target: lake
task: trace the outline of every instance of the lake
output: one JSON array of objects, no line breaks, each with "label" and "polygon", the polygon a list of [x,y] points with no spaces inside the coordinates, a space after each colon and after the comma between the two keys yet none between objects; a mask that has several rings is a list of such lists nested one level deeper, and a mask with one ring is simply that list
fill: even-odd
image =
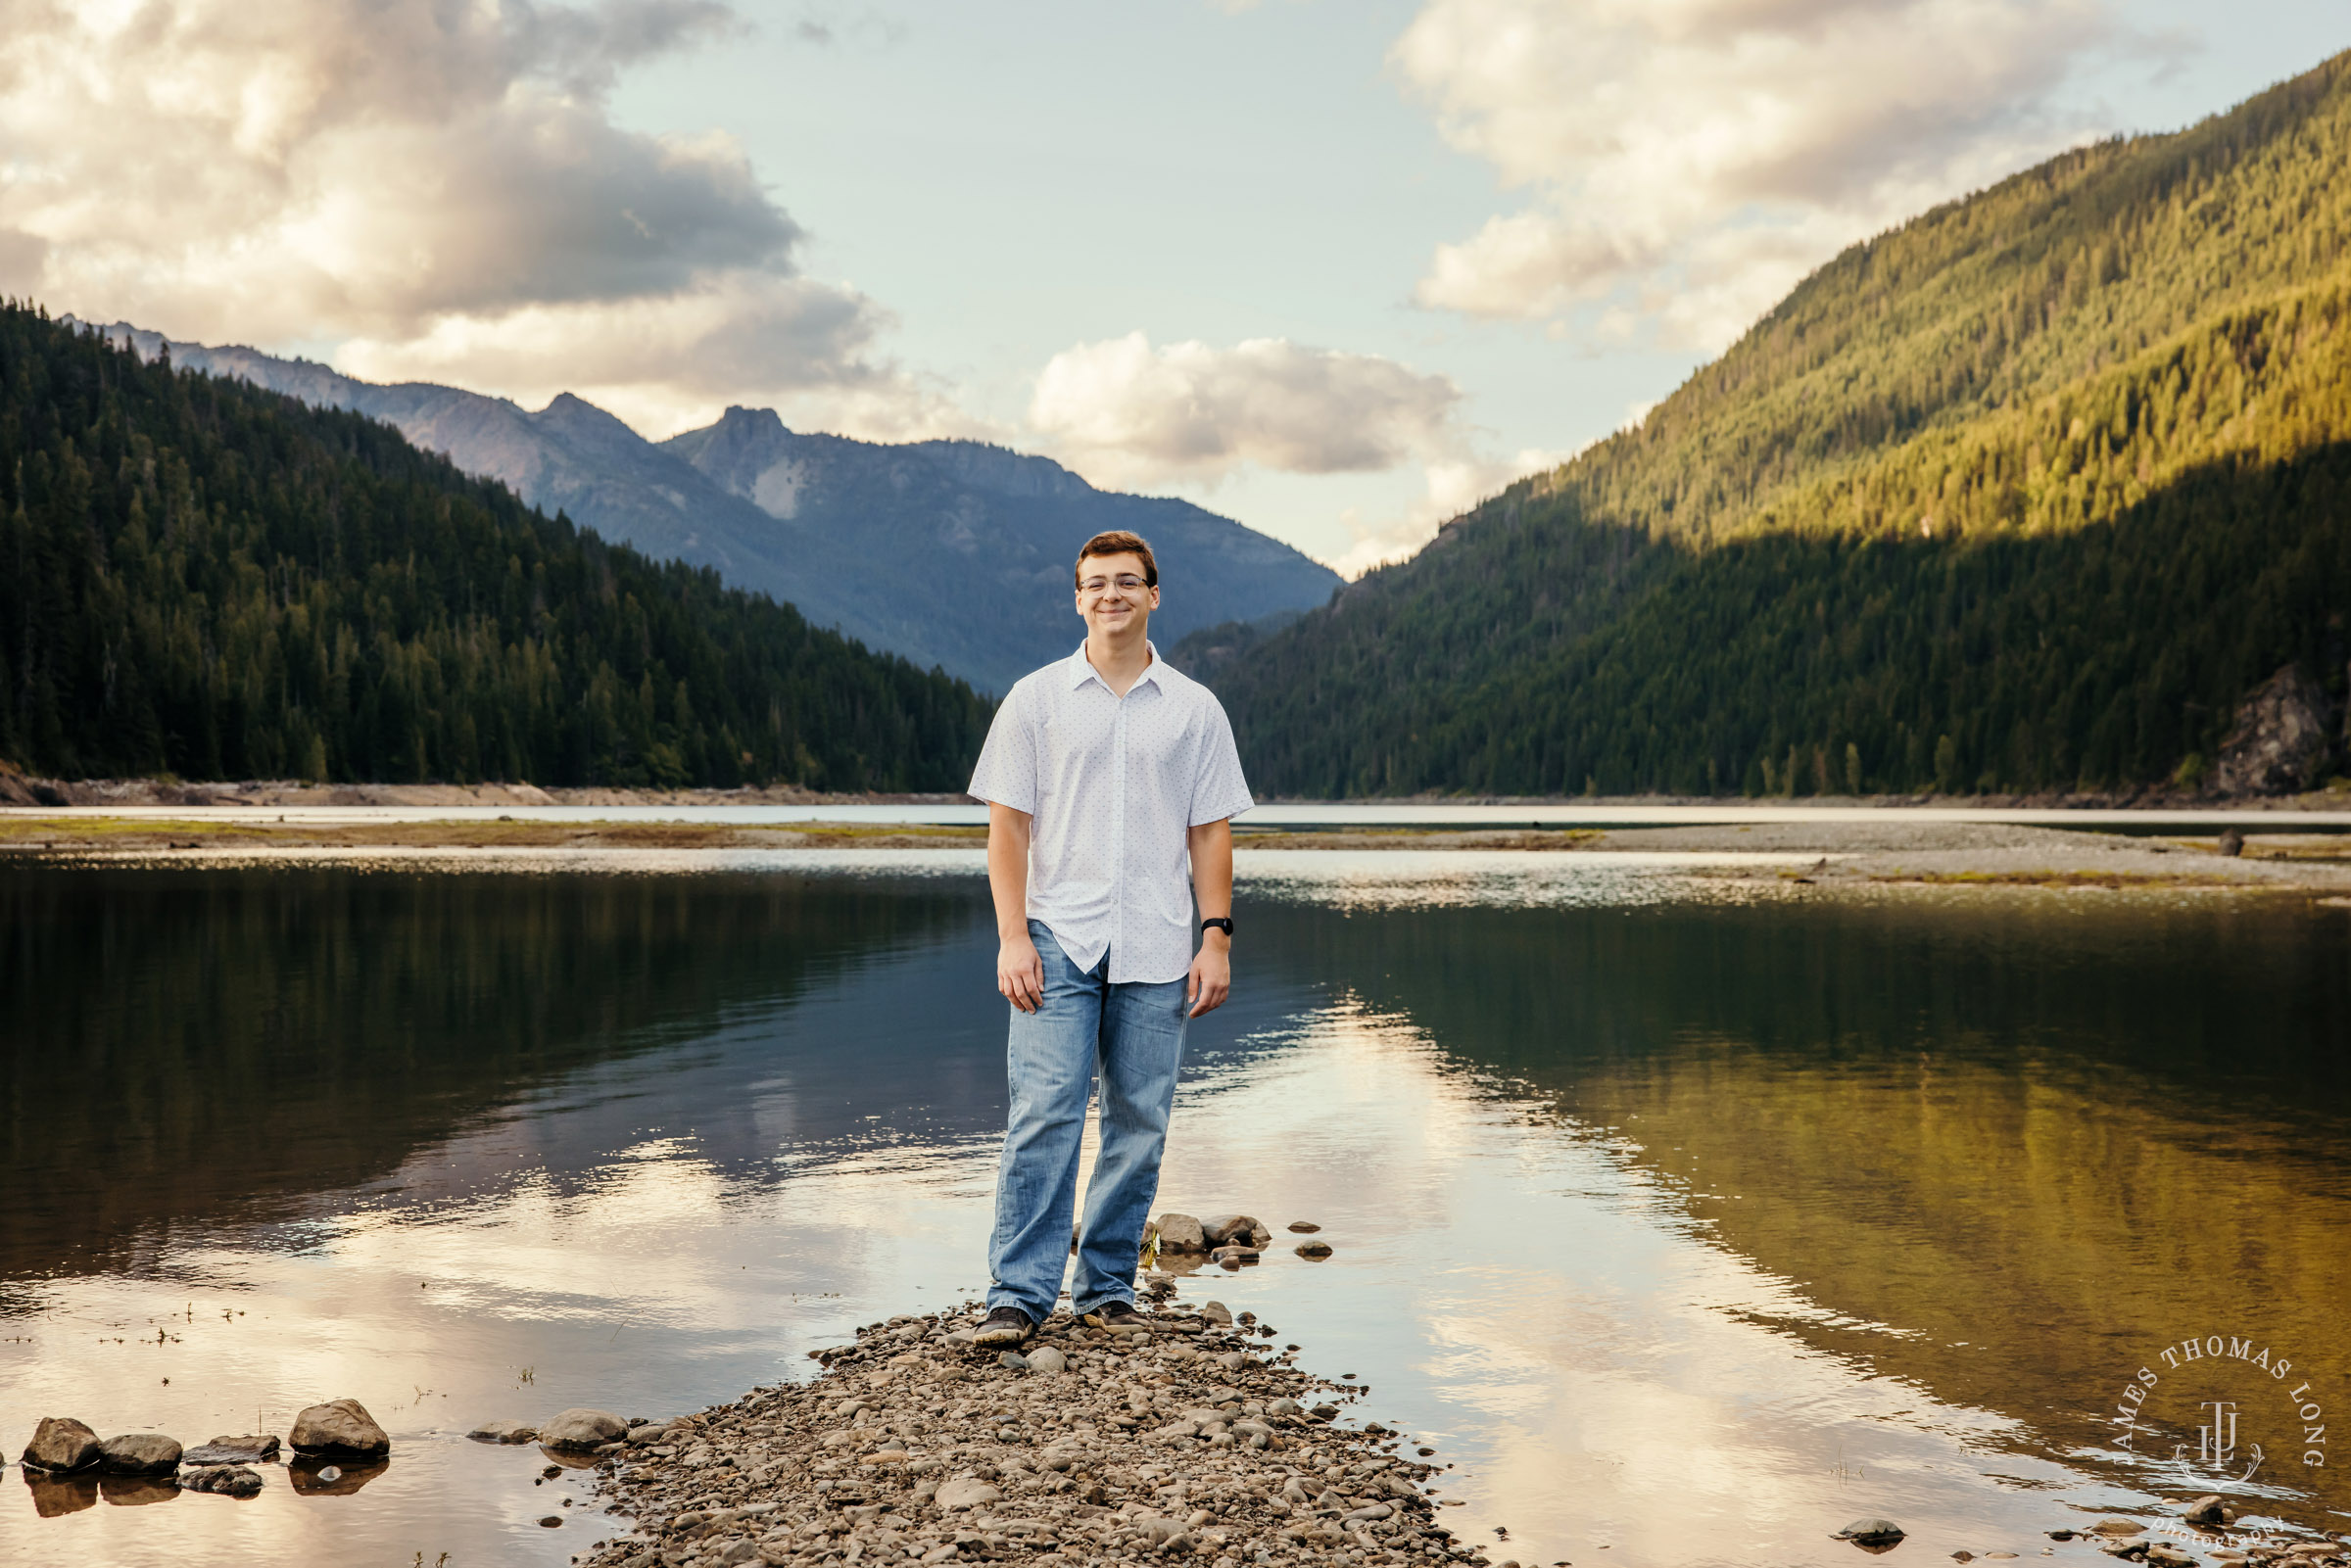
[{"label": "lake", "polygon": [[[1320,1221],[1336,1255],[1195,1276],[1184,1288],[1275,1322],[1310,1369],[1371,1384],[1361,1410],[1438,1449],[1452,1527],[1528,1564],[1855,1562],[1828,1534],[1861,1514],[1898,1520],[1909,1561],[1995,1551],[2105,1562],[2044,1532],[2216,1490],[2300,1527],[2351,1527],[2338,1427],[2351,1383],[2351,912],[2277,895],[1973,888],[1827,890],[1707,876],[1704,857],[1244,852],[1234,1003],[1194,1028],[1158,1208]],[[540,1453],[465,1442],[475,1422],[587,1404],[662,1417],[813,1369],[805,1354],[878,1317],[978,1296],[1004,1091],[992,923],[976,854],[437,854],[0,866],[0,1437],[12,1458],[42,1414],[181,1439],[285,1428],[300,1405],[354,1395],[395,1435],[390,1467],[333,1493],[298,1493],[280,1468],[250,1503],[133,1485],[4,1479],[0,1561],[87,1565],[294,1561],[554,1564],[617,1530],[573,1473],[542,1482]]]}]

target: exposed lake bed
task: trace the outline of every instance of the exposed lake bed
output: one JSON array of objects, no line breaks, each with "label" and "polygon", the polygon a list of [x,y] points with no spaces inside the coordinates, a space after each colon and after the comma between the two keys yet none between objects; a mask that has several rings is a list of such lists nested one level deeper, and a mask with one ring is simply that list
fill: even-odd
[{"label": "exposed lake bed", "polygon": [[[1499,1562],[1837,1560],[1833,1531],[1865,1514],[1900,1521],[1906,1554],[2096,1554],[2045,1532],[2121,1515],[2159,1525],[2200,1487],[2193,1462],[2147,1467],[2105,1443],[2112,1390],[2151,1360],[2161,1417],[2195,1454],[2196,1401],[2159,1353],[2197,1327],[2260,1336],[2328,1389],[2341,1387],[2345,1245],[2345,916],[2297,889],[1931,884],[1810,878],[1821,842],[1755,832],[1603,855],[1476,848],[1244,852],[1245,989],[1195,1034],[1160,1206],[1316,1215],[1338,1251],[1184,1279],[1180,1308],[1216,1300],[1279,1324],[1312,1375],[1372,1385],[1349,1409],[1436,1451],[1452,1529]],[[977,1289],[1001,1102],[1001,1002],[985,989],[989,925],[970,850],[338,849],[24,856],[6,875],[10,1014],[46,1049],[9,1063],[11,1229],[0,1286],[0,1355],[11,1451],[42,1414],[77,1414],[105,1432],[279,1432],[302,1404],[356,1394],[392,1434],[392,1463],[340,1496],[270,1485],[255,1500],[0,1511],[6,1554],[24,1561],[224,1561],[354,1548],[384,1560],[560,1562],[630,1530],[586,1470],[465,1440],[482,1420],[591,1405],[668,1422],[810,1375],[809,1351],[855,1344],[859,1325],[949,1310]],[[2345,1504],[2265,1430],[2269,1465],[2232,1495],[2261,1520],[2326,1526]],[[1008,1391],[1049,1380],[982,1363]],[[2046,838],[2004,849],[2054,866]],[[2245,1439],[2275,1414],[2248,1398]]]},{"label": "exposed lake bed", "polygon": [[[2174,887],[2303,890],[2326,896],[2351,894],[2351,834],[2307,832],[2236,832],[2231,837],[2078,831],[2017,824],[1942,822],[1894,812],[1854,820],[1633,828],[1459,828],[1243,829],[1235,837],[1244,868],[1268,855],[1304,852],[1389,853],[1575,854],[1596,857],[1680,856],[1731,875],[1789,875],[1816,883],[1901,882],[2067,887]],[[0,854],[128,856],[194,854],[251,859],[373,851],[538,854],[621,853],[963,852],[960,870],[986,842],[984,827],[943,823],[807,820],[773,824],[730,821],[398,816],[359,820],[216,811],[186,816],[17,812],[0,813]]]}]

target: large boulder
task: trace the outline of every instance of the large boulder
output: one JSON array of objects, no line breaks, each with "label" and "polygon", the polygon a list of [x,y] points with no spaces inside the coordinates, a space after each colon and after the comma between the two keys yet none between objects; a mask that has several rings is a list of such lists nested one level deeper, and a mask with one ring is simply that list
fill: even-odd
[{"label": "large boulder", "polygon": [[298,1413],[288,1443],[298,1452],[335,1456],[369,1457],[387,1454],[391,1444],[387,1434],[357,1400],[345,1398],[311,1406]]},{"label": "large boulder", "polygon": [[617,1415],[602,1410],[575,1407],[558,1413],[541,1425],[538,1436],[544,1447],[563,1450],[587,1450],[623,1439],[628,1431],[627,1423]]},{"label": "large boulder", "polygon": [[2334,746],[2333,705],[2327,692],[2296,664],[2281,668],[2244,698],[2220,751],[2213,778],[2219,791],[2230,794],[2274,794],[2299,792],[2323,782]]},{"label": "large boulder", "polygon": [[1199,1254],[1207,1251],[1206,1229],[1196,1216],[1172,1212],[1161,1214],[1155,1224],[1159,1247],[1162,1252]]},{"label": "large boulder", "polygon": [[182,1458],[181,1445],[169,1437],[159,1434],[127,1434],[109,1439],[102,1445],[99,1467],[107,1473],[117,1475],[152,1475],[168,1473],[178,1468]]},{"label": "large boulder", "polygon": [[29,1470],[70,1473],[89,1468],[99,1461],[102,1446],[95,1432],[84,1424],[72,1418],[45,1417],[39,1422],[32,1439],[22,1453],[22,1462]]}]

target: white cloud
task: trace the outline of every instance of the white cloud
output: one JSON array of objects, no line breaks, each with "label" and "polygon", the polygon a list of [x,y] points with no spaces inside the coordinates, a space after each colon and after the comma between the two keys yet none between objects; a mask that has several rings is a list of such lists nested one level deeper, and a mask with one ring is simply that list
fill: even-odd
[{"label": "white cloud", "polygon": [[2087,134],[2087,122],[2048,108],[2054,90],[2085,57],[2147,44],[2126,29],[2114,0],[1428,0],[1390,50],[1390,67],[1409,92],[1429,106],[1447,142],[1491,164],[1506,188],[1526,191],[1526,202],[1459,243],[1440,245],[1415,295],[1421,305],[1482,316],[1559,318],[1585,307],[1634,310],[1674,344],[1717,350],[1837,248]]},{"label": "white cloud", "polygon": [[1350,547],[1325,562],[1349,581],[1375,567],[1408,559],[1434,538],[1443,523],[1463,513],[1517,479],[1559,466],[1574,452],[1528,449],[1506,460],[1466,457],[1427,462],[1423,467],[1424,494],[1401,515],[1372,523],[1350,511],[1340,518],[1352,537]]},{"label": "white cloud", "polygon": [[1246,462],[1280,472],[1319,474],[1384,471],[1413,459],[1450,456],[1461,443],[1453,418],[1463,394],[1449,377],[1421,373],[1386,357],[1307,347],[1279,339],[1249,340],[1227,350],[1188,341],[1154,348],[1140,330],[1121,338],[1080,345],[1055,356],[1039,373],[1028,421],[1057,453],[1101,484],[1129,485],[1183,481],[1212,484]]},{"label": "white cloud", "polygon": [[592,388],[617,405],[711,412],[728,401],[795,402],[821,392],[877,423],[924,426],[936,400],[870,355],[885,314],[854,290],[802,277],[793,256],[803,236],[728,135],[652,136],[614,124],[605,96],[627,66],[733,31],[734,14],[711,0],[608,0],[577,7],[509,0],[316,0],[293,6],[235,0],[121,0],[117,5],[0,0],[0,287],[95,319],[127,318],[188,340],[345,344],[336,362],[360,375],[422,375],[520,397]]}]

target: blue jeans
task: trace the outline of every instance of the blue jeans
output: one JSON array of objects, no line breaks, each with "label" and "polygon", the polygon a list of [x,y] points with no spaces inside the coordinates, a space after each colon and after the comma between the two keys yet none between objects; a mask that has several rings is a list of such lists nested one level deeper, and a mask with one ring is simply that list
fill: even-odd
[{"label": "blue jeans", "polygon": [[1072,1307],[1080,1314],[1114,1299],[1131,1302],[1141,1237],[1154,1197],[1185,1032],[1186,982],[1108,983],[1108,956],[1090,972],[1080,972],[1042,922],[1028,923],[1043,971],[1042,1006],[1033,1014],[1011,1009],[1008,1042],[1009,1114],[989,1254],[989,1308],[1010,1304],[1041,1323],[1056,1306],[1069,1257],[1081,1133],[1094,1079],[1100,1077],[1100,1153],[1088,1183]]}]

